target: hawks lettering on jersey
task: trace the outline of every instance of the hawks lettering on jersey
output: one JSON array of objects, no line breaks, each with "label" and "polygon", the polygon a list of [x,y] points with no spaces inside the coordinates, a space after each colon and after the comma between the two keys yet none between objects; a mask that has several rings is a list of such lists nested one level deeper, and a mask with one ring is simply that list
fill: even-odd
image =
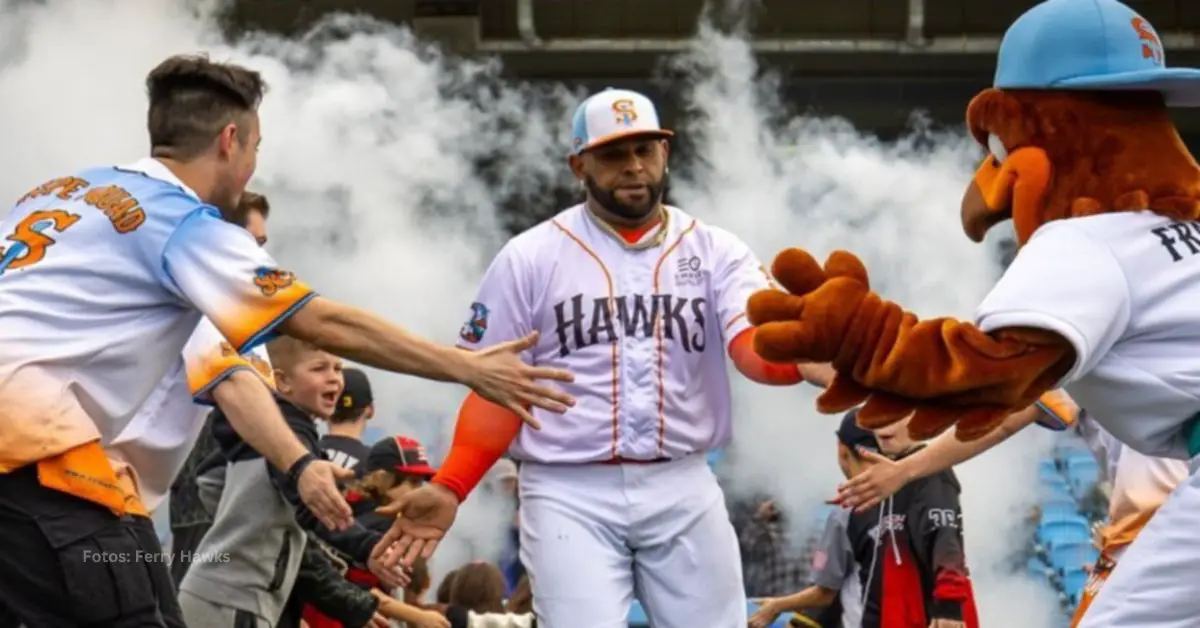
[{"label": "hawks lettering on jersey", "polygon": [[686,353],[703,352],[707,346],[706,321],[709,315],[707,298],[677,297],[669,294],[653,295],[623,295],[613,298],[591,298],[586,301],[581,293],[553,306],[560,356],[566,357],[573,351],[601,343],[616,343],[619,337],[655,338],[655,324],[660,321],[663,340],[679,343]]},{"label": "hawks lettering on jersey", "polygon": [[580,204],[515,237],[498,254],[485,273],[460,332],[460,346],[478,351],[539,331],[539,342],[521,356],[530,363],[569,370],[577,376],[574,383],[556,384],[578,399],[562,420],[545,420],[541,431],[522,430],[513,447],[514,458],[550,463],[585,463],[620,456],[633,459],[685,456],[722,445],[730,438],[732,418],[726,344],[749,326],[743,313],[750,294],[770,284],[762,265],[745,244],[727,231],[704,224],[675,207],[667,208],[657,233],[648,234],[653,246],[632,248],[619,236],[604,227]]}]

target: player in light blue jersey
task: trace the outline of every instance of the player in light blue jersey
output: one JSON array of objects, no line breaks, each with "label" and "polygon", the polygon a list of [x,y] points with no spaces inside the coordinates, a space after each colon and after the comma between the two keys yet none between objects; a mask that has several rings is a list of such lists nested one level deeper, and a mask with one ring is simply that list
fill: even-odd
[{"label": "player in light blue jersey", "polygon": [[[536,341],[534,334],[483,352],[466,352],[429,342],[368,313],[323,298],[276,263],[245,230],[222,219],[235,208],[255,170],[260,136],[257,108],[266,88],[257,72],[201,57],[177,56],[164,61],[148,75],[150,157],[126,166],[93,168],[45,182],[26,193],[0,223],[0,557],[0,604],[29,628],[65,626],[182,626],[169,571],[138,491],[139,480],[159,465],[125,458],[108,446],[125,430],[161,379],[179,365],[182,349],[203,316],[210,320],[238,354],[282,333],[354,361],[386,370],[462,384],[528,418],[530,405],[562,413],[573,399],[536,381],[572,379],[563,370],[525,366],[517,356]],[[311,455],[285,424],[266,384],[242,359],[220,372],[209,374],[198,399],[217,404],[246,442],[287,475],[309,509],[328,526],[339,530],[352,522],[350,509],[337,491],[336,480],[351,474]],[[160,417],[150,430],[194,430],[198,413]]]}]

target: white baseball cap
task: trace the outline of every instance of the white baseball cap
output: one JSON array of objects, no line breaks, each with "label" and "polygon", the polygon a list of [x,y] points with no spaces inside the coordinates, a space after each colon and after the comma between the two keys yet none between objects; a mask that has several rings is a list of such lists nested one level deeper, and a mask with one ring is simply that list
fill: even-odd
[{"label": "white baseball cap", "polygon": [[609,88],[587,98],[577,109],[573,118],[573,152],[577,154],[597,146],[633,136],[655,136],[665,138],[673,136],[673,132],[661,128],[656,108],[647,96],[630,90]]}]

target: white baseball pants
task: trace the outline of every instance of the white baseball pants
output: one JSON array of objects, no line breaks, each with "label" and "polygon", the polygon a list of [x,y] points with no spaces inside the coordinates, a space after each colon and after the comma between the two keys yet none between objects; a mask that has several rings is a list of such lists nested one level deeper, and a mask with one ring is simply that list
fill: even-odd
[{"label": "white baseball pants", "polygon": [[1191,465],[1191,475],[1178,487],[1126,550],[1080,622],[1077,628],[1193,628],[1200,625],[1200,530],[1200,474],[1196,473],[1200,458],[1193,458]]},{"label": "white baseball pants", "polygon": [[748,619],[738,543],[720,489],[703,455],[694,455],[675,461],[647,464],[602,464],[568,465],[522,464],[519,477],[521,558],[530,575],[536,615],[544,628],[626,628],[629,609],[634,595],[641,601],[654,628],[745,628]]}]

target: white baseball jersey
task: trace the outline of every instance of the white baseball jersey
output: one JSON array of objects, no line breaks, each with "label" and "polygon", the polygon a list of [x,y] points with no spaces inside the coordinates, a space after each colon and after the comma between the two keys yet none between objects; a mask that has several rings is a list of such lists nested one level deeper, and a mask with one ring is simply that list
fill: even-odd
[{"label": "white baseball jersey", "polygon": [[243,354],[238,354],[212,323],[204,317],[188,341],[180,359],[162,379],[129,424],[106,448],[110,456],[130,466],[134,473],[140,498],[147,509],[154,510],[168,494],[172,483],[194,447],[211,406],[210,391],[224,379],[237,370],[246,369],[257,373],[270,388],[274,386],[273,372],[264,346],[260,345]]},{"label": "white baseball jersey", "polygon": [[977,323],[985,332],[1007,327],[1029,327],[1055,331],[1072,344],[1079,358],[1062,382],[1070,396],[1116,438],[1146,455],[1188,459],[1185,425],[1200,411],[1200,290],[1200,223],[1178,222],[1147,212],[1108,214],[1050,222],[1036,231],[977,311]]},{"label": "white baseball jersey", "polygon": [[24,195],[0,226],[0,314],[0,473],[98,439],[106,445],[122,433],[168,371],[179,368],[181,352],[203,313],[239,352],[266,340],[276,325],[314,296],[309,288],[282,271],[246,230],[222,220],[216,209],[203,203],[157,160],[145,159],[131,166],[97,168],[47,182]]},{"label": "white baseball jersey", "polygon": [[697,220],[678,208],[667,207],[663,223],[632,246],[580,204],[513,238],[496,257],[486,273],[461,333],[460,347],[480,349],[540,331],[539,344],[524,357],[531,364],[567,369],[576,375],[574,384],[556,384],[578,401],[563,417],[535,410],[543,426],[540,431],[522,430],[511,451],[516,459],[550,463],[584,463],[620,458],[640,459],[677,458],[726,444],[731,436],[731,402],[726,360],[727,343],[749,325],[743,312],[750,294],[770,285],[766,271],[746,245],[730,233]]}]

